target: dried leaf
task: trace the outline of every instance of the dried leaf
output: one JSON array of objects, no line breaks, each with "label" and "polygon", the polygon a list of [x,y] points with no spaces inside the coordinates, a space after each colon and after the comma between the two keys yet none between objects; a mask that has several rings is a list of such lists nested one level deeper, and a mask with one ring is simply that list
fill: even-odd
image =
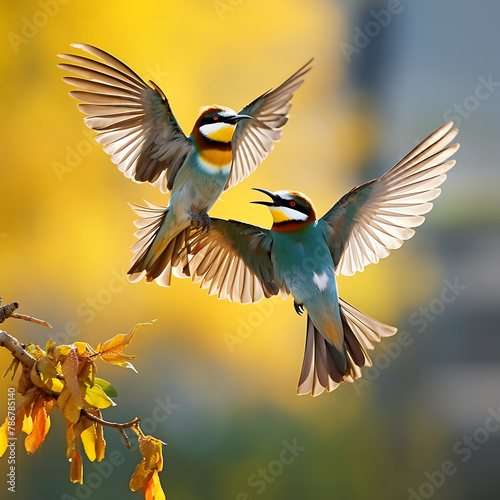
[{"label": "dried leaf", "polygon": [[68,353],[64,361],[61,366],[65,381],[66,386],[70,391],[76,404],[79,408],[83,408],[83,401],[80,389],[80,385],[78,379],[78,368],[79,362],[77,354],[76,349],[72,348]]},{"label": "dried leaf", "polygon": [[59,395],[57,400],[57,404],[66,419],[70,422],[77,423],[80,417],[80,410],[83,405],[79,407],[74,398],[70,390],[65,386]]},{"label": "dried leaf", "polygon": [[81,457],[77,449],[74,449],[72,454],[71,463],[70,474],[70,478],[71,482],[83,484],[83,466]]},{"label": "dried leaf", "polygon": [[68,423],[68,428],[66,434],[67,447],[67,451],[66,455],[68,460],[71,460],[72,455],[74,450],[76,446],[76,439],[74,431],[74,424],[71,422]]},{"label": "dried leaf", "polygon": [[150,470],[155,469],[161,471],[163,467],[162,448],[162,442],[159,440],[148,435],[148,436],[139,435],[139,449],[145,461],[145,468]]},{"label": "dried leaf", "polygon": [[34,385],[31,379],[31,370],[28,366],[23,364],[22,366],[22,370],[19,377],[18,382],[18,387],[17,391],[24,396]]}]

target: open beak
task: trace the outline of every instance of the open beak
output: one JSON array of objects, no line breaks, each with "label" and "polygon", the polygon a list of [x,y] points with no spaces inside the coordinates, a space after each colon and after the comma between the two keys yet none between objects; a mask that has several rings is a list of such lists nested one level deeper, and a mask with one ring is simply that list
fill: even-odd
[{"label": "open beak", "polygon": [[252,188],[252,189],[263,193],[269,196],[273,201],[253,201],[250,203],[260,204],[266,206],[276,206],[279,199],[279,196],[272,192],[264,189],[258,188]]},{"label": "open beak", "polygon": [[225,122],[228,123],[236,123],[243,119],[253,119],[253,117],[249,115],[239,114],[237,114],[233,116],[225,119]]}]

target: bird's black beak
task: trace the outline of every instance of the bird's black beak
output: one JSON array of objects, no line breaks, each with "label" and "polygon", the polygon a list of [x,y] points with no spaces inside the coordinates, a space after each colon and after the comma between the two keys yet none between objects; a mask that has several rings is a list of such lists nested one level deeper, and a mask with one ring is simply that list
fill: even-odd
[{"label": "bird's black beak", "polygon": [[272,192],[264,189],[258,188],[252,188],[252,189],[263,193],[269,196],[274,201],[252,201],[251,203],[264,205],[267,206],[276,206],[278,201],[279,201],[279,196]]},{"label": "bird's black beak", "polygon": [[253,119],[253,117],[249,115],[240,114],[236,114],[238,115],[235,115],[225,119],[224,121],[227,123],[236,123],[243,119]]}]

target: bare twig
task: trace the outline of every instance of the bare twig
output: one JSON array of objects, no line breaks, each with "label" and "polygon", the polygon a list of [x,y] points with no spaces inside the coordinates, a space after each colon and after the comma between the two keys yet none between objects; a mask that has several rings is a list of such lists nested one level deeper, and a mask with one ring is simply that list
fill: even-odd
[{"label": "bare twig", "polygon": [[[20,319],[27,321],[33,322],[49,328],[53,327],[47,322],[34,317],[14,312],[19,306],[19,302],[13,302],[6,305],[0,307],[0,323],[3,323],[6,319],[10,317]],[[0,297],[0,305],[2,300],[2,297]]]},{"label": "bare twig", "polygon": [[134,427],[142,420],[137,418],[130,422],[121,424],[117,423],[109,422],[102,419],[93,415],[84,409],[81,409],[81,414],[87,418],[104,426],[118,429],[123,437],[128,448],[130,449],[131,447],[129,440],[124,431],[124,429]]},{"label": "bare twig", "polygon": [[12,313],[11,316],[13,318],[22,319],[26,321],[33,322],[40,325],[50,328],[52,328],[52,326],[47,322],[43,320],[30,316],[18,313]]},{"label": "bare twig", "polygon": [[22,363],[30,368],[32,368],[36,361],[34,357],[27,353],[25,350],[14,337],[3,331],[0,331],[0,345],[6,348]]}]

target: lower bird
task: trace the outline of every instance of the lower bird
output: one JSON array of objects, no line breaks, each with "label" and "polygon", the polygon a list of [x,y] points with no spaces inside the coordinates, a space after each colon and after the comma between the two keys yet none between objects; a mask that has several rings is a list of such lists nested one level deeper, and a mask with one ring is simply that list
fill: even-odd
[{"label": "lower bird", "polygon": [[[326,389],[331,392],[343,381],[352,382],[361,376],[361,367],[372,365],[368,353],[381,338],[394,335],[397,330],[366,315],[340,298],[337,289],[336,274],[351,275],[386,256],[414,234],[413,228],[423,223],[425,214],[433,207],[431,201],[441,194],[438,187],[446,178],[446,173],[456,163],[449,158],[457,151],[459,144],[449,145],[459,131],[449,122],[440,127],[384,175],[350,190],[319,220],[311,200],[299,192],[257,190],[269,196],[271,200],[253,202],[268,206],[274,222],[270,230],[238,221],[214,219],[209,233],[199,230],[192,233],[187,247],[174,256],[178,274],[199,283],[213,295],[242,303],[258,302],[265,297],[293,295],[295,310],[301,315],[305,307],[308,313],[305,352],[297,393],[319,395]],[[145,226],[155,224],[155,219],[161,216],[161,209],[145,209]]]}]

